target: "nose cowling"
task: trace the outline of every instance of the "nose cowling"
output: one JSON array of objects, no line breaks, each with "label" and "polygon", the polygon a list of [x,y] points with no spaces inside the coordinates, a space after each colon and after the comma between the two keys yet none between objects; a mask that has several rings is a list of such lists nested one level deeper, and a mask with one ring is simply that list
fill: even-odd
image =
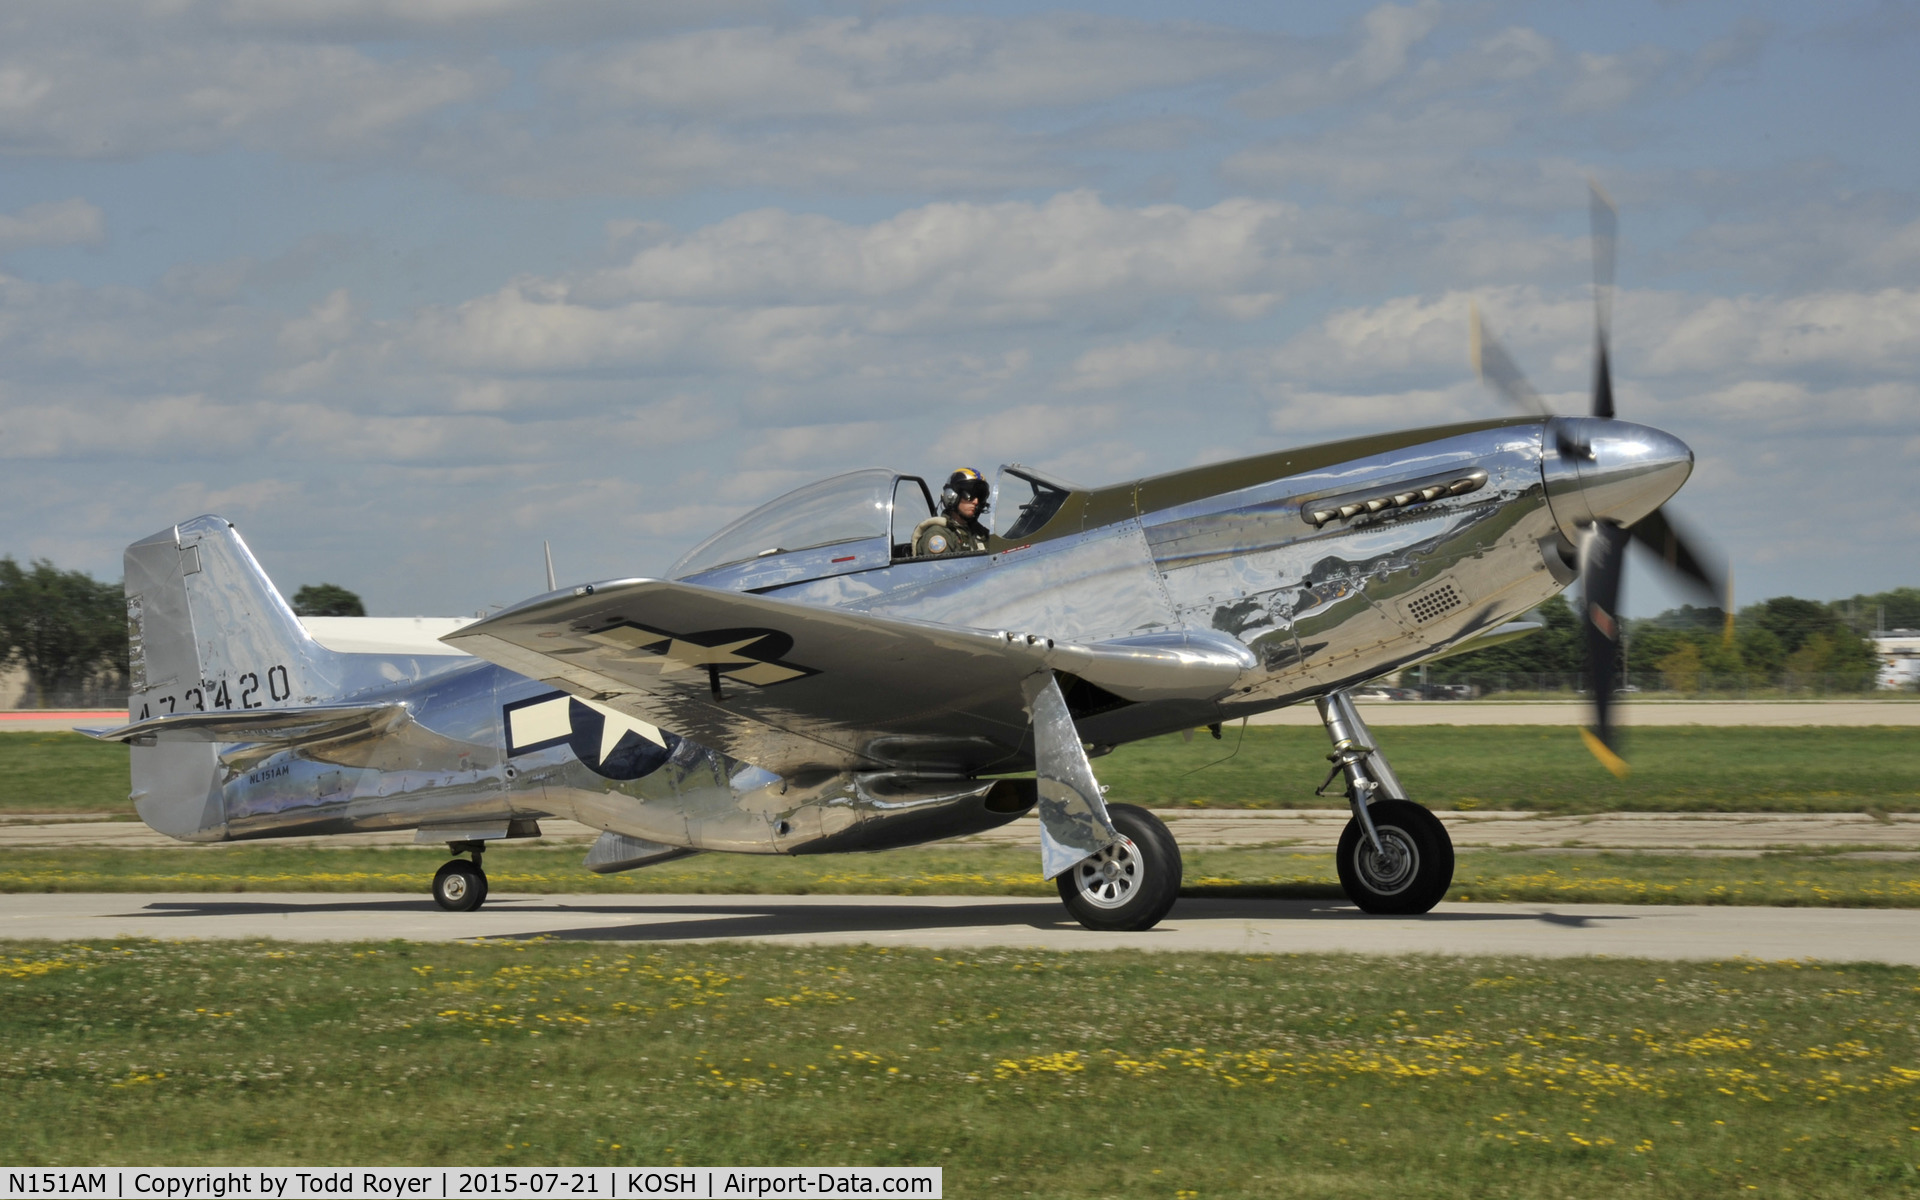
[{"label": "nose cowling", "polygon": [[[1630,526],[1658,508],[1682,486],[1692,471],[1693,453],[1685,443],[1663,431],[1623,421],[1575,418],[1560,420],[1557,440],[1551,428],[1544,439],[1542,467],[1550,506],[1560,530],[1570,540],[1578,540],[1579,530],[1597,520]],[[1561,453],[1555,441],[1575,450],[1571,456]]]}]

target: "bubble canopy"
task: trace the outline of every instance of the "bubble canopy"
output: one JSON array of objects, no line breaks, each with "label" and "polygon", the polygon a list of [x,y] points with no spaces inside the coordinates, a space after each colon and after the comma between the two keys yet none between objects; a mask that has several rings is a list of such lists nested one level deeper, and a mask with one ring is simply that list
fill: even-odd
[{"label": "bubble canopy", "polygon": [[742,516],[697,545],[670,568],[669,578],[683,578],[725,566],[775,554],[854,541],[888,538],[896,472],[877,468],[845,473],[798,488]]}]

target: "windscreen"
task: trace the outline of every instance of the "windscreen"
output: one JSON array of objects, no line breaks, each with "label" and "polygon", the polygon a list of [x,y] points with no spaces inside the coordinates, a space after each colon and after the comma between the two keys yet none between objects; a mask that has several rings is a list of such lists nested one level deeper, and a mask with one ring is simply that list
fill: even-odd
[{"label": "windscreen", "polygon": [[1001,520],[1012,519],[1001,536],[1012,541],[1031,534],[1045,525],[1059,510],[1077,486],[1060,481],[1051,480],[1016,464],[1003,467],[996,509]]},{"label": "windscreen", "polygon": [[855,540],[887,537],[894,472],[882,469],[870,469],[840,475],[797,489],[743,516],[691,550],[669,570],[670,578],[681,578],[755,557]]}]

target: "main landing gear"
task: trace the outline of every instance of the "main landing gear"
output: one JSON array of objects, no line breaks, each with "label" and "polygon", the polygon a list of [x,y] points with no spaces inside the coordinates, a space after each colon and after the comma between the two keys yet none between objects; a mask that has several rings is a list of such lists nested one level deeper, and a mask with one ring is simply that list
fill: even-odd
[{"label": "main landing gear", "polygon": [[1340,836],[1336,861],[1338,876],[1348,897],[1367,914],[1406,915],[1426,913],[1446,895],[1454,871],[1454,851],[1445,826],[1428,810],[1410,800],[1358,713],[1348,692],[1342,689],[1316,699],[1316,705],[1334,747],[1327,759],[1334,765],[1316,795],[1324,795],[1336,778],[1345,775],[1347,798],[1354,814]]},{"label": "main landing gear", "polygon": [[1054,878],[1067,910],[1086,928],[1101,931],[1137,931],[1151,928],[1167,914],[1178,897],[1183,867],[1178,847],[1168,828],[1147,809],[1118,803],[1105,806],[1109,819],[1122,838]]},{"label": "main landing gear", "polygon": [[484,841],[449,842],[449,849],[455,854],[466,853],[471,854],[471,861],[455,858],[440,867],[433,880],[432,893],[437,905],[448,911],[468,912],[476,910],[483,904],[488,894],[488,879],[482,867]]}]

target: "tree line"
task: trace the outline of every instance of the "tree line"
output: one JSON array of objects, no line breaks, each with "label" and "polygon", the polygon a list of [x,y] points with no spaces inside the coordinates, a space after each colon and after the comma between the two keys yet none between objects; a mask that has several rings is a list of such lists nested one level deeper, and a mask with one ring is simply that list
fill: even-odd
[{"label": "tree line", "polygon": [[[1633,685],[1689,693],[1704,690],[1816,687],[1822,690],[1863,691],[1874,688],[1879,662],[1869,635],[1879,627],[1920,629],[1920,588],[1906,587],[1827,603],[1783,595],[1738,609],[1729,635],[1727,615],[1721,608],[1684,605],[1651,618],[1626,621],[1620,644],[1622,678]],[[1545,628],[1515,641],[1442,659],[1428,667],[1429,682],[1470,682],[1486,688],[1578,687],[1586,671],[1584,630],[1564,596],[1556,596],[1535,610]]]},{"label": "tree line", "polygon": [[[61,704],[92,705],[124,703],[127,693],[129,645],[123,584],[97,581],[87,572],[60,569],[47,559],[34,560],[24,567],[9,555],[0,559],[0,667],[23,670],[27,679],[26,704],[35,708]],[[357,595],[334,584],[303,586],[292,598],[295,613],[304,616],[364,616],[364,606]]]}]

